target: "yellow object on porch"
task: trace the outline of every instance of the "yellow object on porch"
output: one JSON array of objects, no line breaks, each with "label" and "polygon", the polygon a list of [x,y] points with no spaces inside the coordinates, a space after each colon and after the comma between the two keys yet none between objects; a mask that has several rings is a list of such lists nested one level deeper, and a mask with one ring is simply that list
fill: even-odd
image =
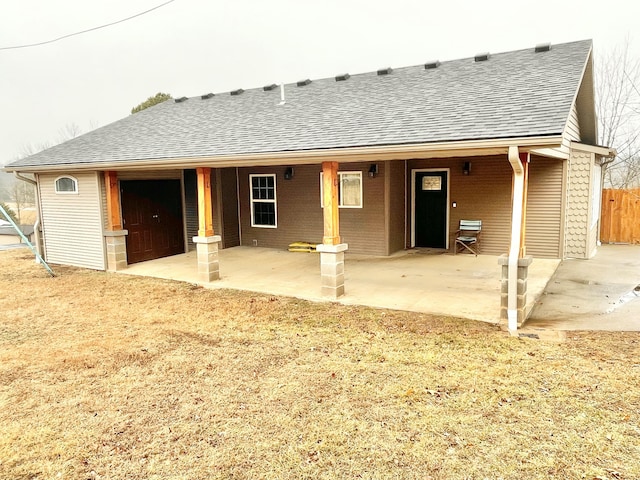
[{"label": "yellow object on porch", "polygon": [[312,252],[316,252],[316,248],[317,244],[308,242],[292,242],[288,247],[289,252],[305,252],[309,253]]}]

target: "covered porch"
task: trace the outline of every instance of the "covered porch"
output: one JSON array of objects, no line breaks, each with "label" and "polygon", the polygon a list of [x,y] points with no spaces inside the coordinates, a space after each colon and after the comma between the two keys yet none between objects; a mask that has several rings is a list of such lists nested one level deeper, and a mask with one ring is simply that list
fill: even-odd
[{"label": "covered porch", "polygon": [[[335,301],[348,305],[358,305],[454,316],[495,323],[500,321],[501,270],[498,266],[498,257],[490,255],[452,255],[444,251],[417,249],[399,252],[389,257],[368,256],[345,253],[345,281],[348,285],[344,295]],[[318,274],[320,267],[320,255],[315,253],[294,253],[282,250],[257,247],[234,247],[218,251],[220,266],[220,279],[214,282],[202,281],[194,267],[197,257],[195,250],[188,253],[130,265],[118,273],[176,280],[201,285],[207,288],[225,288],[251,291],[271,295],[281,295],[316,301],[328,301],[327,297],[322,295]],[[536,259],[529,268],[527,304],[526,311],[531,309],[560,263],[558,259]]]}]

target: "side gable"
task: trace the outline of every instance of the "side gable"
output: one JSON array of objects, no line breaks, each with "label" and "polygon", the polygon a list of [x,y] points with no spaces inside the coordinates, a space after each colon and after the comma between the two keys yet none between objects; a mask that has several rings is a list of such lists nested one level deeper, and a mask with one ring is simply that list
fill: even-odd
[{"label": "side gable", "polygon": [[571,152],[571,142],[578,142],[591,145],[597,145],[597,124],[595,106],[594,79],[593,68],[593,52],[590,48],[584,67],[569,113],[562,135],[562,143],[560,147],[552,149],[541,149],[534,152],[541,155],[563,159],[568,159]]}]

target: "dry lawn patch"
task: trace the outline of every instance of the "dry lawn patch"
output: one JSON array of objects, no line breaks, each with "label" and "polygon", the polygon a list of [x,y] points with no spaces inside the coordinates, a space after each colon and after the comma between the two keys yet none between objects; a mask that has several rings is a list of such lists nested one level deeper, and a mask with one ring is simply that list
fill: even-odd
[{"label": "dry lawn patch", "polygon": [[640,335],[633,333],[572,333],[562,345],[509,337],[494,326],[452,318],[311,302],[239,292],[201,289],[187,284],[57,266],[58,278],[49,278],[24,250],[0,253],[0,479],[113,479],[136,478],[158,479],[231,478],[325,479],[342,478],[383,479],[640,478]]}]

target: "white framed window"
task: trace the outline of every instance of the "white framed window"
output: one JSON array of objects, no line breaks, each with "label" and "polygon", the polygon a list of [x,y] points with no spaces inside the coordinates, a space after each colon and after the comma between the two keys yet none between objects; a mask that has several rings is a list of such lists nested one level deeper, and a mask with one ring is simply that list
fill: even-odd
[{"label": "white framed window", "polygon": [[[347,171],[343,172],[338,172],[338,188],[339,208],[363,208],[363,196],[362,173],[361,171]],[[321,207],[324,208],[324,199],[323,176],[322,171],[320,174],[320,199]]]},{"label": "white framed window", "polygon": [[276,174],[250,174],[249,179],[251,214],[251,226],[265,228],[277,228],[277,208],[276,185]]},{"label": "white framed window", "polygon": [[78,194],[78,184],[77,179],[71,176],[65,175],[67,176],[61,176],[57,178],[54,183],[55,187],[55,192],[58,194]]}]

